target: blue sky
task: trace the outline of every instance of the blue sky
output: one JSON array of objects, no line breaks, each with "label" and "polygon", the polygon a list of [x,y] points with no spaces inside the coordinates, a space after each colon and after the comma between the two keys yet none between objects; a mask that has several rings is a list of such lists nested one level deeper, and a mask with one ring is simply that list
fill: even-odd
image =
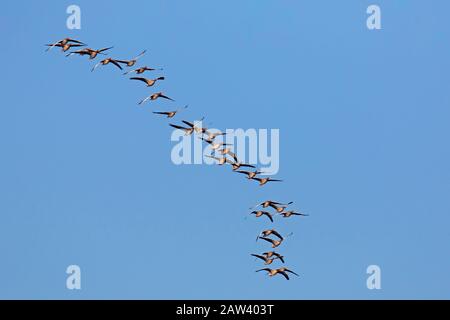
[{"label": "blue sky", "polygon": [[[129,1],[125,5],[109,1],[77,1],[82,13],[82,30],[66,29],[66,8],[72,1],[16,1],[3,3],[0,22],[3,44],[0,54],[4,72],[0,120],[0,284],[0,298],[246,299],[338,299],[449,298],[450,189],[449,108],[450,99],[448,1],[230,1]],[[187,104],[191,107],[177,119],[193,120],[204,116],[218,128],[280,128],[280,170],[278,177],[286,181],[260,188],[224,168],[196,165],[175,166],[170,159],[172,144],[166,120],[150,114],[152,110],[167,110]],[[127,59],[147,48],[148,53],[139,63],[164,68],[165,81],[157,86],[178,101],[172,104],[160,100],[141,109],[136,104],[150,90],[128,80],[110,66],[91,72],[92,62],[80,57],[66,58],[57,49],[45,54],[43,45],[68,36],[79,38],[94,47],[114,46],[111,56]],[[305,219],[276,220],[274,227],[285,233],[295,232],[280,250],[286,257],[286,265],[301,275],[287,282],[281,277],[269,278],[253,271],[262,266],[248,255],[264,251],[269,247],[254,240],[258,231],[270,225],[264,220],[248,216],[248,207],[267,198],[282,201],[295,201],[294,208],[311,214]],[[375,2],[382,9],[382,31],[369,31],[366,27],[366,7]],[[68,291],[65,286],[67,265],[78,264],[82,271],[82,291]],[[366,268],[373,263],[381,267],[382,290],[366,289]]]}]

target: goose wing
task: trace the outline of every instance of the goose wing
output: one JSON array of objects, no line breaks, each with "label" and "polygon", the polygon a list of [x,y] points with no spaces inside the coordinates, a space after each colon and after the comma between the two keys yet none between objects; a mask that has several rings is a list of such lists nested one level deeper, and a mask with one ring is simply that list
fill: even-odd
[{"label": "goose wing", "polygon": [[278,253],[277,252],[273,252],[273,256],[274,255],[284,263],[285,263],[284,258],[283,260],[284,257]]},{"label": "goose wing", "polygon": [[263,211],[263,215],[265,215],[271,220],[272,224],[274,221],[272,216],[269,212]]},{"label": "goose wing", "polygon": [[291,270],[290,270],[286,268],[284,268],[284,272],[288,272],[293,274],[297,276],[299,276],[299,275]]},{"label": "goose wing", "polygon": [[130,80],[136,80],[141,81],[148,84],[148,79],[141,77],[131,77]]},{"label": "goose wing", "polygon": [[113,48],[113,46],[111,47],[103,48],[99,50],[97,50],[97,53],[101,53],[105,51],[109,50]]},{"label": "goose wing", "polygon": [[171,127],[181,130],[185,131],[188,130],[188,129],[181,126],[176,125],[172,124],[169,124]]},{"label": "goose wing", "polygon": [[270,231],[272,231],[272,235],[273,234],[279,238],[280,240],[284,240],[285,239],[281,236],[282,235],[275,230],[273,229]]},{"label": "goose wing", "polygon": [[287,273],[283,271],[278,271],[278,273],[282,275],[288,280],[289,280],[289,277]]},{"label": "goose wing", "polygon": [[91,72],[96,71],[94,70],[102,64],[102,60],[101,62],[98,62],[91,70]]},{"label": "goose wing", "polygon": [[138,103],[140,105],[151,99],[151,96],[148,96],[142,100]]},{"label": "goose wing", "polygon": [[165,115],[169,115],[171,113],[169,112],[152,112],[155,114]]},{"label": "goose wing", "polygon": [[266,261],[266,258],[263,256],[255,254],[252,254],[250,255],[260,259],[264,261]]},{"label": "goose wing", "polygon": [[158,95],[162,98],[167,99],[172,101],[176,101],[175,100],[163,94]]},{"label": "goose wing", "polygon": [[121,70],[123,69],[120,65],[117,60],[111,60],[110,62]]},{"label": "goose wing", "polygon": [[146,52],[148,50],[145,50],[143,51],[136,57],[131,60],[131,61],[135,61],[142,57]]}]

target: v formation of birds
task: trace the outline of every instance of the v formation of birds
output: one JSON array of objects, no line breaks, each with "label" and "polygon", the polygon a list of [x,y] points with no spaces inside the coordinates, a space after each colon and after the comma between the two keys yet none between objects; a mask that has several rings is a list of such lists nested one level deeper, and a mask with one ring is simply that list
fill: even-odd
[{"label": "v formation of birds", "polygon": [[[231,165],[233,172],[244,174],[248,179],[257,181],[261,187],[270,182],[281,182],[281,180],[257,176],[263,173],[253,165],[240,162],[236,154],[232,152],[226,143],[214,141],[218,137],[227,134],[223,132],[213,132],[202,126],[198,126],[198,121],[190,121],[182,120],[183,125],[169,124],[172,127],[178,130],[182,130],[186,135],[200,135],[199,138],[209,145],[213,152],[216,151],[222,156],[218,157],[214,156],[212,152],[208,157],[214,159],[218,165]],[[258,254],[250,254],[257,259],[261,260],[265,266],[271,265],[277,260],[284,264],[286,259],[281,253],[274,251],[282,245],[285,239],[294,233],[283,236],[274,228],[265,230],[258,234],[256,240],[262,240],[266,242],[271,246],[271,250]],[[265,218],[272,223],[276,214],[284,218],[308,216],[307,214],[286,209],[294,202],[284,203],[270,200],[266,200],[251,208],[251,214],[258,218]],[[137,56],[129,60],[121,60],[108,57],[95,64],[91,71],[95,71],[98,67],[110,64],[121,70],[125,67],[130,68],[136,65],[139,59],[145,55],[146,49]],[[52,44],[47,44],[47,51],[55,47],[61,48],[62,52],[66,52],[73,48],[86,47],[86,44],[78,40],[69,38],[65,38]],[[89,60],[94,60],[97,56],[102,55],[106,56],[106,52],[114,47],[106,47],[99,49],[84,48],[66,53],[67,57],[74,55],[85,56],[89,56]],[[299,275],[285,266],[276,268],[271,268],[267,267],[255,271],[258,272],[265,271],[271,277],[277,275],[281,275],[289,281],[289,274]],[[166,80],[163,76],[151,79],[140,76],[130,77],[130,80],[142,82],[148,87],[153,87],[159,81]],[[149,101],[160,99],[175,101],[162,92],[156,92],[142,99],[138,104],[141,105]],[[130,70],[124,73],[124,75],[132,74],[141,75],[148,71],[160,71],[164,69],[160,68],[151,68],[147,66],[142,66]],[[166,116],[168,118],[172,118],[188,106],[179,109],[170,111],[153,111],[154,114]],[[250,168],[246,170],[239,170],[243,168]]]}]

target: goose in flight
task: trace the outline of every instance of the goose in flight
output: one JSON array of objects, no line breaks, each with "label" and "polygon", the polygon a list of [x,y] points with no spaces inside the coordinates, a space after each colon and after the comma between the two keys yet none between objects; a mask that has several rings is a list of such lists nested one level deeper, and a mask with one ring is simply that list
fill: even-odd
[{"label": "goose in flight", "polygon": [[257,239],[260,238],[261,234],[264,237],[269,237],[267,236],[273,235],[279,238],[281,242],[282,241],[285,239],[280,235],[282,234],[278,233],[275,229],[267,229],[269,230],[264,230],[259,234]]},{"label": "goose in flight", "polygon": [[[194,129],[195,132],[200,134],[201,133],[205,133],[207,130],[208,129],[203,127],[201,122],[205,119],[204,118],[203,116],[200,120],[192,122],[184,120],[182,120],[183,123]],[[199,121],[201,126],[199,126],[197,124]]]},{"label": "goose in flight", "polygon": [[194,133],[194,129],[192,128],[187,128],[180,126],[172,124],[168,124],[172,127],[176,129],[178,129],[184,131],[186,136],[190,135]]},{"label": "goose in flight", "polygon": [[263,202],[256,205],[255,207],[249,209],[254,209],[260,206],[261,206],[264,208],[271,207],[278,211],[277,208],[279,208],[279,206],[285,206],[284,208],[288,207],[287,206],[292,204],[294,202],[282,203],[281,203],[269,200],[267,200]]},{"label": "goose in flight", "polygon": [[136,57],[130,60],[118,60],[118,62],[126,64],[127,67],[131,67],[135,65],[138,59],[142,57],[146,52],[146,50],[145,50],[142,52]]},{"label": "goose in flight", "polygon": [[257,175],[263,173],[263,172],[257,170],[253,171],[238,170],[234,172],[245,174],[247,175],[247,179],[251,180],[252,179]]},{"label": "goose in flight", "polygon": [[221,158],[208,155],[205,156],[212,159],[213,159],[217,161],[217,165],[224,165],[226,163],[230,163],[230,160],[225,157],[221,157]]},{"label": "goose in flight", "polygon": [[299,276],[298,274],[285,267],[283,267],[281,268],[275,269],[265,268],[258,270],[255,272],[266,271],[267,271],[267,274],[271,277],[276,276],[274,275],[280,274],[284,276],[288,281],[289,279],[288,273],[295,274],[293,275]]},{"label": "goose in flight", "polygon": [[153,71],[157,70],[160,71],[164,70],[161,68],[157,68],[159,69],[151,68],[146,66],[125,72],[124,75],[126,75],[130,73],[142,74],[143,73],[146,71]]},{"label": "goose in flight", "polygon": [[45,51],[47,51],[53,47],[61,47],[63,52],[65,52],[69,50],[70,48],[75,47],[79,47],[84,46],[84,44],[80,44],[72,43],[68,42],[70,43],[62,44],[59,43],[55,44],[49,44],[45,45],[50,47]]},{"label": "goose in flight", "polygon": [[198,138],[204,141],[210,145],[211,149],[216,150],[223,146],[224,146],[233,145],[231,144],[221,142],[220,143],[216,143],[212,140],[206,139],[202,137]]},{"label": "goose in flight", "polygon": [[251,179],[258,181],[260,186],[262,186],[268,183],[269,182],[281,182],[284,180],[273,179],[269,177],[263,178],[261,178],[255,177]]},{"label": "goose in flight", "polygon": [[219,150],[218,150],[220,154],[224,155],[228,155],[232,157],[234,161],[234,163],[238,163],[239,162],[236,154],[232,152],[230,148],[224,148]]},{"label": "goose in flight", "polygon": [[91,72],[95,71],[96,68],[102,65],[103,66],[108,65],[110,63],[114,65],[120,69],[122,70],[122,68],[119,63],[118,60],[116,60],[112,58],[106,58],[98,63],[92,68]]},{"label": "goose in flight", "polygon": [[250,255],[253,256],[259,259],[263,260],[265,265],[269,265],[273,263],[274,260],[279,259],[280,259],[282,262],[284,257],[281,256],[279,257],[276,256],[272,258],[273,257],[268,257],[264,255],[252,254]]},{"label": "goose in flight", "polygon": [[149,100],[155,100],[159,98],[162,98],[173,101],[176,101],[171,98],[165,95],[161,92],[157,92],[159,93],[155,93],[145,98],[138,103],[140,105],[148,101]]},{"label": "goose in flight", "polygon": [[[67,51],[71,47],[79,46],[83,46],[87,45],[82,42],[71,38],[66,38],[61,40],[60,40],[52,44],[47,44],[48,48],[45,50],[47,51],[51,50],[54,47],[61,47],[63,51]],[[74,45],[69,45],[72,43]]]},{"label": "goose in flight", "polygon": [[267,258],[271,258],[273,256],[277,257],[279,259],[284,263],[285,263],[284,258],[284,256],[283,256],[278,253],[274,251],[270,251],[268,252],[264,252],[262,255]]},{"label": "goose in flight", "polygon": [[264,215],[268,217],[272,223],[273,221],[272,213],[271,215],[269,212],[265,211],[253,211],[249,214],[251,214],[255,215],[256,218],[260,217]]},{"label": "goose in flight", "polygon": [[206,135],[207,135],[207,139],[209,140],[213,140],[217,137],[219,136],[223,136],[227,134],[223,132],[211,132],[207,130],[203,133]]},{"label": "goose in flight", "polygon": [[188,108],[187,104],[185,107],[174,111],[163,112],[159,112],[157,111],[152,113],[156,114],[161,115],[166,115],[168,119],[169,118],[172,118],[179,112],[184,109]]},{"label": "goose in flight", "polygon": [[235,162],[231,164],[232,166],[232,170],[235,171],[236,171],[242,167],[255,168],[257,168],[253,165],[247,164],[239,162]]},{"label": "goose in flight", "polygon": [[300,213],[293,211],[284,211],[278,214],[282,215],[284,218],[288,218],[292,216],[310,216],[307,214]]},{"label": "goose in flight", "polygon": [[280,246],[283,241],[284,240],[277,240],[265,237],[262,237],[258,236],[258,239],[261,239],[266,241],[272,244],[272,248],[276,248],[276,247]]},{"label": "goose in flight", "polygon": [[131,77],[130,80],[136,80],[141,81],[145,83],[146,83],[147,87],[149,87],[153,86],[156,82],[161,80],[165,80],[165,77],[159,77],[155,79],[151,79],[140,77]]},{"label": "goose in flight", "polygon": [[66,57],[76,54],[81,55],[79,56],[89,55],[89,59],[91,60],[96,58],[98,54],[105,55],[106,55],[104,52],[113,48],[114,47],[107,47],[109,48],[105,48],[97,50],[95,50],[90,48],[80,49],[82,50],[73,51],[66,55]]}]

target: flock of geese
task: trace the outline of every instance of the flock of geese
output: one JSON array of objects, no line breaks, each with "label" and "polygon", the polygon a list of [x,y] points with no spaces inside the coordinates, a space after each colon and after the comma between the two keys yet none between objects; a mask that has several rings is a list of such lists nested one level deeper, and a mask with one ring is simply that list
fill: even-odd
[{"label": "flock of geese", "polygon": [[[281,180],[258,176],[264,172],[259,170],[253,165],[240,162],[237,156],[232,150],[230,144],[216,141],[216,138],[226,135],[226,132],[214,132],[202,126],[202,122],[204,118],[198,121],[192,121],[182,120],[182,125],[168,124],[173,128],[180,130],[186,135],[196,135],[209,146],[211,150],[211,154],[205,156],[215,160],[217,165],[230,165],[233,172],[245,175],[248,180],[254,180],[258,182],[259,186],[263,186],[270,182],[281,182]],[[55,47],[61,48],[62,52],[69,52],[65,55],[68,57],[76,55],[81,56],[88,56],[90,61],[101,55],[106,57],[106,53],[114,47],[109,47],[98,49],[87,48],[85,43],[75,39],[70,38],[66,38],[51,44],[47,44],[47,52]],[[284,218],[288,218],[296,216],[306,216],[308,215],[292,210],[285,210],[294,202],[283,203],[267,200],[249,209],[253,210],[251,214],[258,218],[265,216],[273,223],[275,213]],[[115,59],[111,57],[107,57],[95,64],[91,70],[92,72],[102,66],[106,66],[110,64],[121,70],[135,66],[139,59],[145,55],[146,49],[130,60]],[[256,240],[263,240],[271,245],[271,249],[277,248],[282,245],[285,238],[279,232],[272,228],[263,231],[258,235]],[[277,252],[272,250],[261,254],[251,254],[255,259],[259,259],[267,266],[278,260],[284,263],[284,256]],[[289,274],[299,275],[285,266],[273,269],[267,267],[255,271],[258,272],[265,271],[271,277],[278,275],[282,275],[289,281]],[[156,86],[157,82],[165,80],[165,76],[161,76],[151,79],[142,76],[129,78],[130,80],[142,82],[147,87],[151,87]],[[159,99],[174,101],[174,100],[162,92],[155,92],[138,102],[139,105]],[[142,66],[137,68],[126,71],[123,75],[134,74],[141,75],[148,71],[162,71],[162,68],[153,68],[146,66]],[[185,106],[182,108],[171,111],[154,111],[153,114],[165,116],[170,119],[175,117],[180,112],[189,106]],[[274,213],[266,211],[269,207],[274,209]],[[69,51],[73,48],[78,48],[85,47],[77,50]],[[254,210],[259,207],[266,210]],[[249,168],[244,171],[243,168]]]}]

